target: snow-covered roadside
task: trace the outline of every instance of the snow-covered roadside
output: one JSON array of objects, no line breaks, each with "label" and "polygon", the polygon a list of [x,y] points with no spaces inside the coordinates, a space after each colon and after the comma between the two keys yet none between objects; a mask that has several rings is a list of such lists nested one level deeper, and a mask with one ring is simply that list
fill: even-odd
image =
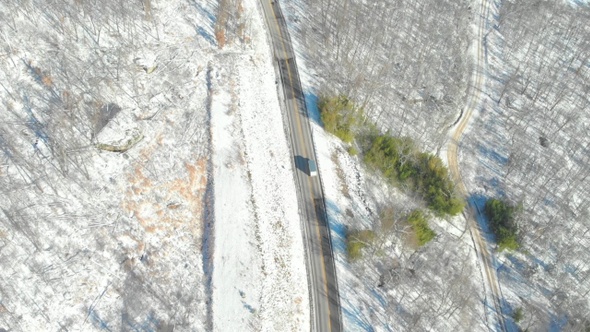
[{"label": "snow-covered roadside", "polygon": [[[256,238],[256,224],[250,201],[251,186],[248,181],[247,168],[244,158],[244,149],[238,120],[235,114],[230,114],[231,98],[228,91],[219,91],[214,88],[215,93],[212,104],[212,140],[213,150],[214,206],[215,227],[213,285],[213,327],[220,331],[235,330],[235,326],[246,326],[252,314],[259,308],[260,286],[256,281],[262,271],[260,257],[256,254],[257,242],[252,240]],[[214,77],[219,72],[213,72]]]},{"label": "snow-covered roadside", "polygon": [[[379,197],[373,196],[367,200],[367,175],[359,164],[358,159],[350,156],[346,151],[339,140],[325,132],[319,124],[320,120],[319,112],[317,108],[317,93],[318,85],[313,68],[307,66],[303,50],[296,33],[292,37],[293,47],[296,52],[297,64],[306,101],[306,105],[310,118],[318,166],[320,170],[331,236],[340,296],[343,325],[344,331],[367,331],[376,329],[370,317],[376,314],[378,304],[371,309],[363,305],[363,302],[374,302],[371,296],[367,297],[362,286],[364,282],[357,277],[352,271],[348,261],[346,249],[346,229],[352,219],[363,223],[363,227],[369,229],[377,216],[374,212],[378,210],[376,204],[382,202],[385,197],[393,193],[385,186],[379,187],[373,194]],[[287,17],[293,18],[291,5],[283,5],[282,9]],[[290,31],[297,31],[297,26],[288,20]]]},{"label": "snow-covered roadside", "polygon": [[[336,263],[344,331],[387,331],[414,330],[416,326],[409,326],[404,320],[409,311],[415,311],[415,307],[405,307],[403,297],[420,298],[425,288],[401,283],[389,290],[379,287],[382,271],[376,270],[359,272],[359,268],[364,268],[363,264],[349,262],[346,249],[346,229],[375,229],[379,209],[386,205],[390,206],[399,211],[409,210],[420,207],[414,200],[395,189],[390,188],[375,176],[367,173],[358,158],[350,156],[339,141],[327,133],[319,126],[315,124],[313,126],[318,164],[321,170]],[[439,261],[432,264],[431,270],[439,268],[439,262],[447,261],[447,271],[443,275],[448,273],[462,279],[465,275],[457,271],[472,271],[470,279],[455,283],[438,280],[433,276],[436,281],[431,287],[432,297],[441,296],[431,301],[431,307],[455,305],[446,301],[444,293],[451,289],[470,297],[464,301],[473,305],[469,310],[473,315],[460,318],[454,316],[432,322],[431,328],[435,330],[449,330],[463,318],[467,329],[481,330],[486,328],[475,322],[475,316],[481,315],[486,306],[482,301],[475,301],[478,294],[483,294],[482,283],[482,275],[478,268],[478,262],[473,247],[473,243],[463,217],[459,216],[450,220],[432,219],[430,225],[439,236],[427,248],[413,252],[416,261],[427,262],[433,258],[433,251]],[[381,245],[384,251],[389,246],[394,246],[393,256],[383,261],[399,262],[412,266],[405,256],[414,251],[392,236]],[[419,278],[431,278],[417,273],[414,281],[418,283]],[[365,253],[369,255],[384,255],[374,251]]]},{"label": "snow-covered roadside", "polygon": [[213,330],[218,331],[238,331],[249,329],[268,331],[303,331],[309,329],[309,303],[303,244],[295,188],[291,171],[291,158],[284,131],[282,117],[276,92],[275,75],[260,13],[254,0],[244,1],[244,8],[251,20],[251,49],[241,54],[222,53],[217,56],[213,77],[212,130],[215,197],[215,230],[213,288]]},{"label": "snow-covered roadside", "polygon": [[[320,125],[320,118],[317,106],[317,97],[318,82],[315,78],[315,72],[312,67],[308,67],[305,59],[304,50],[300,43],[298,34],[294,32],[292,36],[293,47],[296,52],[296,59],[310,117],[318,165],[321,175],[332,242],[332,246],[336,267],[341,303],[343,326],[344,331],[370,331],[376,328],[371,319],[384,303],[379,304],[364,292],[363,282],[352,271],[347,258],[346,245],[346,230],[352,218],[363,223],[364,228],[370,229],[372,222],[376,219],[377,202],[382,202],[384,198],[393,193],[384,186],[377,189],[379,198],[372,197],[367,200],[367,176],[359,164],[358,159],[350,156],[339,141],[332,136],[326,133]],[[299,31],[297,15],[300,6],[305,5],[290,3],[282,3],[282,9],[286,16],[290,31]],[[364,306],[362,302],[374,302],[375,306],[371,308]]]}]

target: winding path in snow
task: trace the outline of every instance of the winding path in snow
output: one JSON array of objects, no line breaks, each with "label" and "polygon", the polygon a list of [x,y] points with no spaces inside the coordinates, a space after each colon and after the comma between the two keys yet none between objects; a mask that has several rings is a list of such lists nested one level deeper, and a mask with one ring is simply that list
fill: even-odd
[{"label": "winding path in snow", "polygon": [[[478,27],[476,62],[472,76],[472,83],[473,81],[466,106],[461,116],[456,125],[447,149],[447,159],[450,172],[452,178],[456,184],[458,192],[466,199],[469,199],[467,190],[462,180],[459,168],[458,157],[459,144],[473,112],[480,104],[482,87],[484,83],[485,61],[484,47],[483,43],[487,16],[489,9],[489,0],[481,0],[480,15],[480,21]],[[477,213],[474,204],[469,204],[464,213],[464,217],[466,218],[479,262],[483,268],[484,290],[485,294],[484,303],[484,310],[486,314],[486,322],[490,327],[490,322],[488,318],[488,313],[489,309],[493,309],[495,314],[497,327],[502,331],[506,331],[506,326],[502,312],[501,299],[501,293],[499,284],[494,266],[494,258],[489,246],[484,237],[476,219]]]}]

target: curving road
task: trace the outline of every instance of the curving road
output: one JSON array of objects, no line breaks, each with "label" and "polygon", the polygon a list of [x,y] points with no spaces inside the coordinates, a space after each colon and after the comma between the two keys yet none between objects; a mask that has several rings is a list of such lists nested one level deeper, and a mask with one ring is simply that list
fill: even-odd
[{"label": "curving road", "polygon": [[290,135],[291,149],[294,156],[295,173],[302,225],[306,250],[307,272],[310,290],[311,316],[311,331],[342,331],[339,295],[329,229],[327,225],[324,197],[319,176],[309,177],[308,160],[317,161],[307,111],[290,38],[287,29],[286,23],[276,0],[260,0],[266,20],[273,51],[274,57],[278,64],[279,77],[284,95],[284,110],[289,126],[288,131]]},{"label": "curving road", "polygon": [[[451,139],[448,144],[447,155],[448,164],[451,175],[457,186],[457,190],[464,198],[468,199],[468,193],[464,184],[461,178],[458,161],[458,153],[459,143],[471,117],[473,111],[479,106],[484,79],[485,58],[483,42],[485,30],[485,24],[489,8],[488,0],[481,0],[480,15],[480,22],[478,28],[478,37],[476,62],[472,78],[473,84],[470,91],[467,104],[463,112],[461,117],[457,123]],[[464,214],[467,221],[478,258],[483,268],[485,285],[484,289],[486,302],[492,303],[485,303],[486,320],[489,327],[490,323],[487,319],[488,313],[488,308],[492,309],[496,317],[495,325],[502,331],[506,331],[506,327],[501,308],[501,295],[500,288],[493,262],[495,262],[488,245],[476,220],[477,213],[473,204],[469,204]]]}]

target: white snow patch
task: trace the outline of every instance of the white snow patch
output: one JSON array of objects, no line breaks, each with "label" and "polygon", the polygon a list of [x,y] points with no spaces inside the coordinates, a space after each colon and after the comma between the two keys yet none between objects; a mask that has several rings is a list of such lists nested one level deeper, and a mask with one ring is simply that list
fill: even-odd
[{"label": "white snow patch", "polygon": [[240,331],[246,328],[265,331],[299,331],[308,330],[310,325],[309,299],[303,245],[294,180],[291,168],[291,157],[283,127],[283,121],[276,90],[272,59],[261,20],[262,16],[255,7],[254,1],[245,1],[246,16],[251,17],[251,48],[246,52],[219,56],[219,72],[214,82],[212,118],[214,155],[215,211],[214,289],[213,293],[214,331]]}]

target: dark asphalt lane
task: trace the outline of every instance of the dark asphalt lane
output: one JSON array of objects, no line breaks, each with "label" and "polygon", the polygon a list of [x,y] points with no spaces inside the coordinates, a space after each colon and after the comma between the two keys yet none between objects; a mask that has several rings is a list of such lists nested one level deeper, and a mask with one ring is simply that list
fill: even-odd
[{"label": "dark asphalt lane", "polygon": [[286,24],[277,1],[261,0],[271,40],[274,55],[277,65],[284,95],[284,111],[288,121],[292,154],[293,153],[298,193],[299,204],[301,212],[305,246],[307,251],[307,271],[310,288],[311,318],[311,330],[316,331],[342,331],[339,295],[329,229],[327,225],[324,197],[320,181],[321,173],[317,176],[309,176],[306,164],[308,159],[314,160],[317,164],[310,124],[303,93],[292,47]]}]

